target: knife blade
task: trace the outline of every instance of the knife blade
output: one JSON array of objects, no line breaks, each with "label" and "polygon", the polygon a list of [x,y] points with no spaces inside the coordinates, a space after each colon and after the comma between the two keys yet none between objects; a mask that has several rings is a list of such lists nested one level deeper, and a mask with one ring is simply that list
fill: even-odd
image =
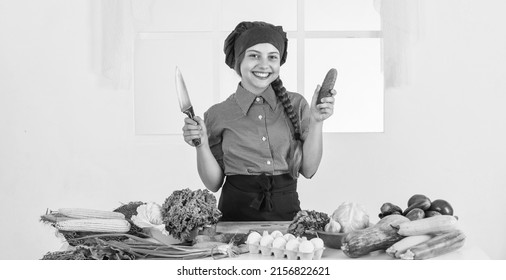
[{"label": "knife blade", "polygon": [[[176,90],[181,111],[185,114],[190,118],[194,120],[195,115],[194,112],[189,96],[183,77],[178,67],[176,65],[175,74],[176,86]],[[199,146],[201,142],[200,138],[196,138],[191,140],[196,147]]]}]

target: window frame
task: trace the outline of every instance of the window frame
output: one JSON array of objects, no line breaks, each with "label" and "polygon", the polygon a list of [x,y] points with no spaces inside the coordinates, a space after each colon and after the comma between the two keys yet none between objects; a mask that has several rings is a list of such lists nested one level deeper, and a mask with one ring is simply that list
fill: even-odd
[{"label": "window frame", "polygon": [[[306,22],[305,5],[310,3],[309,0],[297,0],[296,30],[287,30],[287,36],[289,40],[296,39],[296,66],[297,92],[301,93],[306,91],[306,61],[305,52],[307,39],[348,39],[365,38],[382,39],[382,30],[362,30],[324,31],[306,30]],[[212,19],[212,26],[204,30],[197,31],[192,29],[188,30],[156,30],[152,29],[148,26],[137,31],[136,40],[145,40],[169,38],[175,34],[192,34],[195,36],[205,36],[213,41],[212,73],[212,79],[214,82],[212,86],[213,98],[215,104],[223,100],[222,92],[224,90],[221,84],[222,78],[226,78],[221,74],[223,65],[220,65],[222,52],[222,41],[231,31],[223,31],[220,22],[222,1],[218,1],[209,12],[216,14]],[[136,126],[136,135],[162,135],[181,134],[180,128],[162,129],[151,128],[147,130]],[[328,126],[324,126],[324,133],[346,133],[355,131],[337,131],[336,127]],[[372,133],[384,131],[384,113],[383,113],[381,124],[381,128],[376,131],[359,131]],[[306,92],[305,96],[309,103],[311,94]],[[382,94],[381,98],[384,99],[384,86],[380,89]],[[138,112],[135,113],[136,123],[146,123],[144,122],[137,122]],[[382,113],[384,110],[384,102],[381,103]],[[134,92],[134,96],[141,94]],[[382,50],[378,50],[379,56]],[[152,119],[157,117],[151,115]]]}]

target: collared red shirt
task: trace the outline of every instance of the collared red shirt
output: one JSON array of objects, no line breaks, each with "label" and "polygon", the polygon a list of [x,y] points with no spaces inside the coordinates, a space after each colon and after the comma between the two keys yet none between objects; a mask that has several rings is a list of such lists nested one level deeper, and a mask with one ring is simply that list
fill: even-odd
[{"label": "collared red shirt", "polygon": [[[222,102],[214,105],[205,112],[204,118],[208,134],[209,143],[212,153],[226,175],[258,175],[264,173],[270,175],[280,175],[288,172],[289,168],[288,158],[290,147],[294,142],[293,126],[286,114],[283,106],[276,96],[270,85],[262,94],[256,95],[246,90],[239,84],[235,93]],[[298,114],[302,142],[306,139],[308,133],[310,111],[308,103],[302,95],[292,92],[286,92],[295,110]]]}]

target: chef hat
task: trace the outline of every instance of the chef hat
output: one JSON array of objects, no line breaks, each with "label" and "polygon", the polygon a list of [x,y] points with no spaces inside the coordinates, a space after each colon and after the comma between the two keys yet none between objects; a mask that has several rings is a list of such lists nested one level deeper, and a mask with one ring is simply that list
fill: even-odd
[{"label": "chef hat", "polygon": [[283,65],[286,60],[287,52],[287,45],[288,41],[286,34],[281,26],[275,26],[265,22],[256,21],[254,22],[243,22],[239,23],[226,39],[224,44],[225,60],[226,64],[231,68],[234,69],[236,61],[239,57],[241,55],[250,47],[260,43],[269,43],[276,47],[280,53],[281,58],[280,61],[280,65]]}]

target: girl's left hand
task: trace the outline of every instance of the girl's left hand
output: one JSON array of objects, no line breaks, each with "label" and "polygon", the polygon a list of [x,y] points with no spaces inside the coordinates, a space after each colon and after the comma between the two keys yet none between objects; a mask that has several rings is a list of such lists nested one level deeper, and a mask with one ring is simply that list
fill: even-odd
[{"label": "girl's left hand", "polygon": [[332,95],[331,97],[326,97],[322,98],[322,103],[316,105],[317,100],[319,91],[321,87],[322,86],[318,85],[314,93],[311,104],[311,110],[312,116],[315,120],[319,122],[323,121],[327,119],[332,115],[333,115],[335,98],[334,97],[337,93],[335,89],[333,89],[330,91]]}]

